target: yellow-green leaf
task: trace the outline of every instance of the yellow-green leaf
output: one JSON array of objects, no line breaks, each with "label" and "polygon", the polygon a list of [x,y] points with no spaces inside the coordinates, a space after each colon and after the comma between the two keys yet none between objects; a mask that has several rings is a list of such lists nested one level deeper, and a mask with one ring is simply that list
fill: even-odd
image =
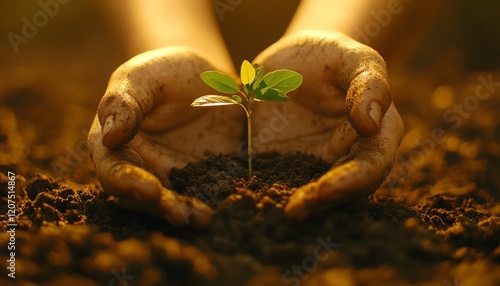
[{"label": "yellow-green leaf", "polygon": [[244,85],[251,84],[255,78],[256,71],[252,64],[246,60],[242,62],[241,68],[240,75],[242,82]]}]

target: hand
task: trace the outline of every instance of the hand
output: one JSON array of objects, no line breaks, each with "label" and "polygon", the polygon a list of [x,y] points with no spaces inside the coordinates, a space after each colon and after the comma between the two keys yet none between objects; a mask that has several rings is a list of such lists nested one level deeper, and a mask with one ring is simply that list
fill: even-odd
[{"label": "hand", "polygon": [[398,147],[402,139],[404,131],[403,123],[392,101],[384,60],[376,51],[341,34],[313,31],[307,31],[283,38],[260,54],[254,62],[264,65],[266,72],[281,68],[294,70],[304,75],[303,83],[296,93],[290,93],[291,101],[285,104],[254,104],[254,144],[256,151],[300,151],[312,154],[332,163],[332,168],[316,181],[300,187],[290,199],[284,211],[289,219],[300,220],[359,197],[368,195],[378,188],[383,181],[385,172],[391,168]]},{"label": "hand", "polygon": [[196,227],[205,227],[209,222],[213,211],[202,202],[194,198],[183,197],[169,189],[168,172],[175,167],[184,167],[188,162],[199,161],[207,150],[216,153],[228,153],[236,151],[242,138],[244,117],[239,108],[225,108],[223,113],[216,108],[190,108],[191,102],[201,95],[208,94],[213,91],[198,78],[202,71],[218,69],[211,64],[197,51],[184,47],[170,47],[144,53],[131,59],[116,70],[111,77],[107,90],[101,101],[89,135],[89,144],[97,174],[105,190],[109,193],[118,196],[127,208],[144,211],[164,219],[177,226],[191,223]]}]

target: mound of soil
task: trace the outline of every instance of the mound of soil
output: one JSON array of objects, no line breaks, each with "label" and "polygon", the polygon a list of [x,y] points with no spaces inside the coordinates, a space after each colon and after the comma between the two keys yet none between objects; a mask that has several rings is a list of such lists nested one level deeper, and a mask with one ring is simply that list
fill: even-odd
[{"label": "mound of soil", "polygon": [[170,174],[170,180],[174,190],[184,195],[198,198],[213,208],[217,208],[219,203],[230,195],[234,195],[239,198],[237,194],[249,197],[256,201],[259,209],[268,204],[282,206],[286,204],[288,198],[293,192],[292,188],[297,188],[317,178],[326,172],[331,166],[322,160],[309,155],[298,153],[281,154],[274,152],[260,154],[253,161],[253,177],[247,181],[248,175],[247,162],[245,157],[234,155],[225,155],[211,156],[207,160],[194,164],[190,164],[182,169],[173,169]]}]

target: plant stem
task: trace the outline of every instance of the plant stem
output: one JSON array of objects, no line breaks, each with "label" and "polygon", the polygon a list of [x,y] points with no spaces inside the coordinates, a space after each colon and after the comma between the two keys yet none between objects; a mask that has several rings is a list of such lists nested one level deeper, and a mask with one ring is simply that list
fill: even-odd
[{"label": "plant stem", "polygon": [[250,107],[248,104],[247,123],[247,140],[248,149],[247,153],[248,159],[248,179],[250,180],[252,176],[252,140],[251,133],[252,135],[251,124],[251,112]]},{"label": "plant stem", "polygon": [[[250,106],[251,104],[251,100],[247,100],[247,104],[246,108],[243,104],[239,103],[240,106],[244,109],[247,119],[247,146],[248,146],[247,150],[248,170],[248,179],[250,180],[252,176],[253,172],[252,171],[252,139],[251,134],[252,136],[251,123],[251,110]],[[246,99],[246,95],[244,95],[245,97]]]},{"label": "plant stem", "polygon": [[253,102],[253,98],[252,94],[247,94],[241,91],[239,91],[243,96],[246,100],[246,108],[243,104],[239,103],[239,104],[245,111],[245,112],[247,119],[247,149],[248,171],[248,180],[250,180],[253,174],[252,165],[252,138],[251,117],[251,103]]}]

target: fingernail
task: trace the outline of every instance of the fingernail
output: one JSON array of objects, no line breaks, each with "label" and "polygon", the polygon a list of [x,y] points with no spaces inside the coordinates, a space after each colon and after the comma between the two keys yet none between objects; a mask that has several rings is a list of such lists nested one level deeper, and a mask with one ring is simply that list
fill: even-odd
[{"label": "fingernail", "polygon": [[111,115],[106,118],[104,125],[102,129],[103,135],[103,137],[105,137],[109,131],[110,130],[111,130],[114,125],[114,117],[115,116]]},{"label": "fingernail", "polygon": [[376,125],[378,131],[379,128],[380,130],[380,122],[382,115],[382,110],[380,105],[376,102],[371,102],[369,105],[369,107],[368,114],[373,123]]}]

